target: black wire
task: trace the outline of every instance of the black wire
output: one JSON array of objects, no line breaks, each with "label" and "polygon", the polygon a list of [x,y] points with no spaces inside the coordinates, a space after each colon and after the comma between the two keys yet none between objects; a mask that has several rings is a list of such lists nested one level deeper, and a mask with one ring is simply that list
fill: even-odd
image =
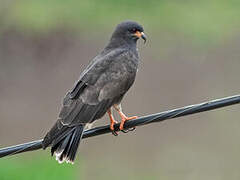
[{"label": "black wire", "polygon": [[[165,120],[179,117],[211,110],[219,108],[236,104],[240,103],[240,95],[235,95],[237,96],[233,96],[215,100],[206,102],[199,104],[188,106],[172,110],[162,112],[142,117],[139,118],[134,120],[126,121],[124,128],[127,129],[155,122],[160,122]],[[30,151],[37,150],[42,148],[42,139],[40,140],[34,141],[23,144],[18,145],[4,148],[0,150],[0,158],[5,156],[12,155],[24,152]],[[109,129],[109,125],[105,126],[97,127],[95,128],[84,131],[83,138],[86,138],[100,135],[113,132]],[[120,123],[114,125],[115,130],[119,132],[119,127]]]}]

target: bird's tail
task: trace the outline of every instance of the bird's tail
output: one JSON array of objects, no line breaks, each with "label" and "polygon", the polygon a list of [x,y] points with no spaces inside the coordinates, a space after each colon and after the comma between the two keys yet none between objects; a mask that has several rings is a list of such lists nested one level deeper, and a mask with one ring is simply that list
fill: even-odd
[{"label": "bird's tail", "polygon": [[65,160],[68,164],[69,162],[73,164],[76,154],[79,144],[81,140],[84,128],[84,125],[79,125],[75,127],[74,128],[67,136],[66,136],[60,141],[57,143],[52,145],[51,151],[52,155],[56,155],[56,159],[59,163],[63,163]]}]

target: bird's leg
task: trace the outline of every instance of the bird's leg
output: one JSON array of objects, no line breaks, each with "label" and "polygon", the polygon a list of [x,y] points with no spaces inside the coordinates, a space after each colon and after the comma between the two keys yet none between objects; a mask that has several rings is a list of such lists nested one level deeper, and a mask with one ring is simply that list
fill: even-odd
[{"label": "bird's leg", "polygon": [[[121,121],[119,129],[124,132],[128,132],[126,131],[122,130],[124,129],[124,125],[125,121],[139,118],[137,116],[127,117],[122,111],[121,105],[120,104],[118,105],[114,105],[114,107],[119,114],[121,118]],[[132,129],[133,130],[136,128]]]},{"label": "bird's leg", "polygon": [[118,135],[116,131],[114,129],[114,124],[118,122],[116,121],[115,121],[111,111],[111,108],[107,111],[110,119],[110,129],[112,130],[112,134],[115,136],[117,136]]}]

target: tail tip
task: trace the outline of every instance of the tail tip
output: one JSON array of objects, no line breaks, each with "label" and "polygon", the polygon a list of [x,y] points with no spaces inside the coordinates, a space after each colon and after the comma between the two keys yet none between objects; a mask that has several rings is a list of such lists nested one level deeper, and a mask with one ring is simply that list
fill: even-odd
[{"label": "tail tip", "polygon": [[54,152],[54,153],[56,160],[56,162],[57,160],[59,164],[61,164],[65,162],[67,163],[74,164],[74,161],[65,156],[62,156],[63,151],[61,152]]}]

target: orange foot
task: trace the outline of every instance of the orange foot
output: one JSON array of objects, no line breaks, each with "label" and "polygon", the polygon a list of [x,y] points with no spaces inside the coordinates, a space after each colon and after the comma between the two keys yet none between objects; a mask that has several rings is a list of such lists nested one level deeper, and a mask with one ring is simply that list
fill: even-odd
[{"label": "orange foot", "polygon": [[[113,107],[116,109],[119,114],[121,118],[121,121],[119,129],[124,132],[123,129],[124,129],[124,125],[125,121],[139,118],[136,116],[128,117],[123,113],[121,108],[121,104],[115,104]],[[135,129],[134,127],[133,129]]]},{"label": "orange foot", "polygon": [[124,129],[124,125],[125,121],[135,119],[139,118],[137,117],[139,116],[135,116],[129,117],[125,116],[122,112],[119,112],[119,113],[121,117],[121,121],[119,129],[122,131]]},{"label": "orange foot", "polygon": [[114,124],[118,123],[116,122],[118,121],[115,121],[113,116],[111,112],[111,108],[110,110],[109,108],[108,113],[110,120],[110,128],[112,131],[113,135],[117,136],[118,135],[116,131],[114,129]]}]

